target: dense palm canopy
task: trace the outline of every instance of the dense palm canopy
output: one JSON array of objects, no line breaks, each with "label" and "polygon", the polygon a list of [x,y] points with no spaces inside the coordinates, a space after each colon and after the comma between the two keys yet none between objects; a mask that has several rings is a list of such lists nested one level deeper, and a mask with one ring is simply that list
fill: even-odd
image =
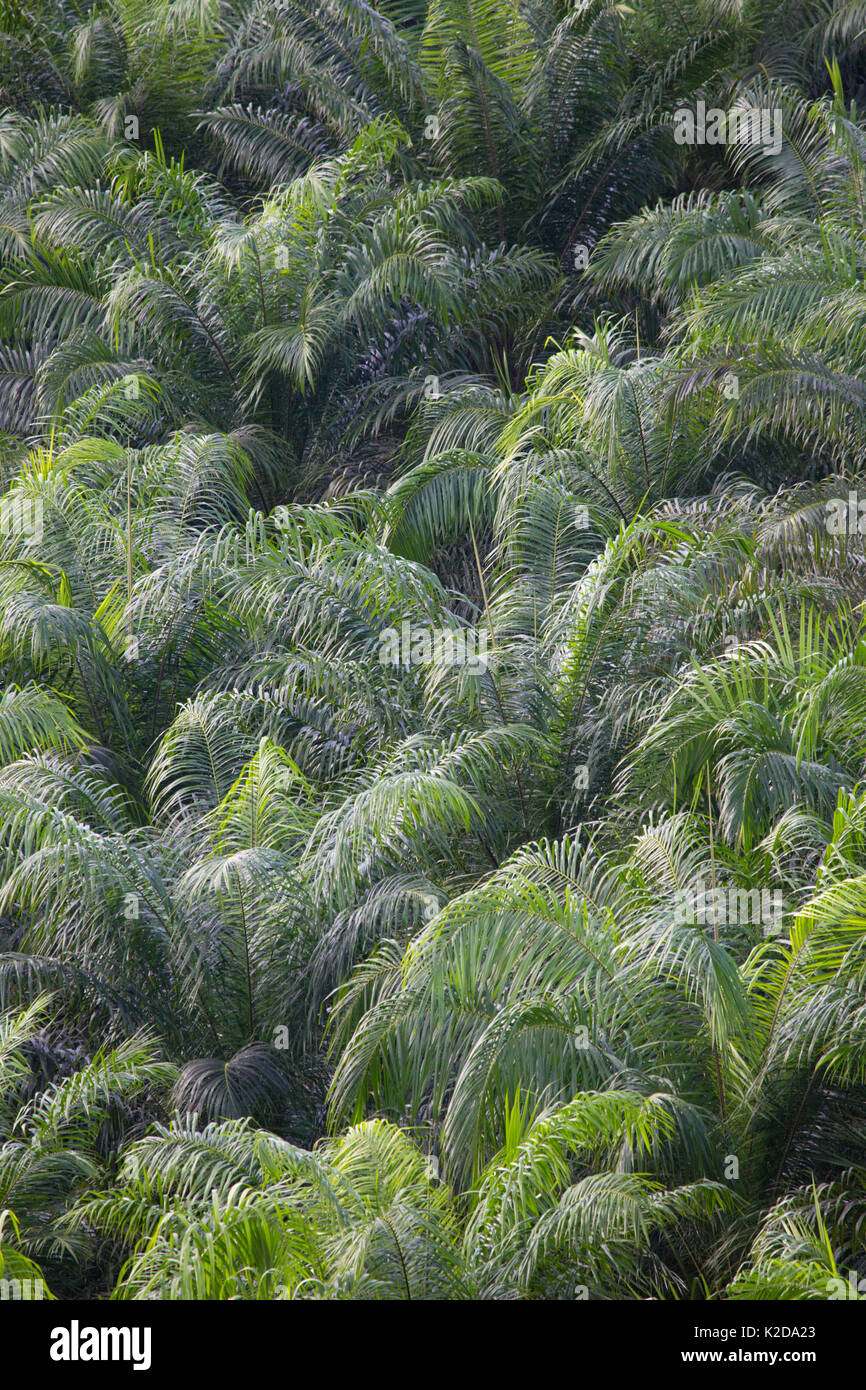
[{"label": "dense palm canopy", "polygon": [[[866,297],[866,6],[851,2],[661,0],[203,0],[0,0],[0,1277],[44,1280],[52,1295],[217,1299],[826,1298],[830,1282],[866,1271]],[[777,144],[678,145],[674,110],[696,103],[777,114]]]}]

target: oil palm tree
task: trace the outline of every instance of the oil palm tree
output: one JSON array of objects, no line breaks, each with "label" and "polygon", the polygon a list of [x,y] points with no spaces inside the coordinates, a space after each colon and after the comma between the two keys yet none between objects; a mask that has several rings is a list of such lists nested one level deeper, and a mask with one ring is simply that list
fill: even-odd
[{"label": "oil palm tree", "polygon": [[[67,1287],[75,1278],[74,1264],[87,1256],[91,1243],[85,1231],[64,1227],[63,1217],[87,1187],[104,1178],[112,1154],[136,1123],[135,1102],[170,1085],[176,1069],[160,1059],[153,1040],[143,1035],[126,1039],[117,1048],[107,1048],[70,1066],[57,1036],[43,1032],[51,998],[41,995],[24,1009],[5,1010],[0,1019],[0,1199],[3,1205],[0,1246],[3,1276],[8,1279],[34,1279]],[[60,1073],[46,1083],[45,1066],[50,1072]]]}]

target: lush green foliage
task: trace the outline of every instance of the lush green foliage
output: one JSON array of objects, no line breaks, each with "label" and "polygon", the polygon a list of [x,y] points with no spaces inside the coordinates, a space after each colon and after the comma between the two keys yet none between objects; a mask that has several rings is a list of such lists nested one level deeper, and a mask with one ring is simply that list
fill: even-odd
[{"label": "lush green foliage", "polygon": [[[0,880],[0,1277],[44,1277],[52,1293],[141,1298],[816,1298],[866,1268],[866,490],[866,227],[865,6],[853,0],[428,0],[95,0],[0,0]],[[778,114],[779,142],[678,145],[674,109],[696,103]]]}]

